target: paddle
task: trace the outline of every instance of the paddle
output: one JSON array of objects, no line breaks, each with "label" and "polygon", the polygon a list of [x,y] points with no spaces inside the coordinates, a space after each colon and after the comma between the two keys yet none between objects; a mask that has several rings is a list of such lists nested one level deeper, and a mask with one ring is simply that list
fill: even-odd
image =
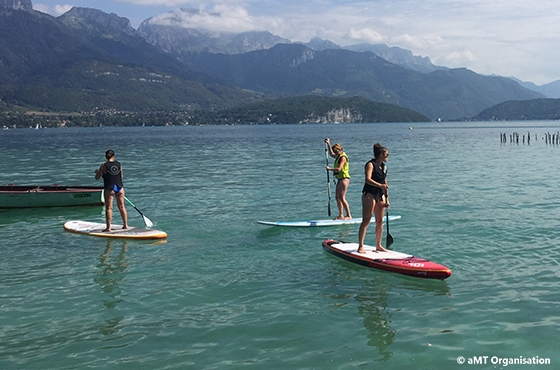
[{"label": "paddle", "polygon": [[147,228],[151,228],[153,225],[153,223],[135,206],[125,195],[124,199],[132,206],[136,209],[142,217],[145,224]]},{"label": "paddle", "polygon": [[391,234],[389,232],[389,215],[387,210],[386,212],[386,221],[387,227],[386,244],[386,248],[388,249],[393,243],[393,238]]},{"label": "paddle", "polygon": [[[326,171],[327,177],[328,200],[328,215],[330,218],[331,214],[331,199],[330,180],[330,176],[328,168]],[[329,164],[328,162],[329,150],[328,143],[325,143],[325,149],[326,163],[327,168]]]}]

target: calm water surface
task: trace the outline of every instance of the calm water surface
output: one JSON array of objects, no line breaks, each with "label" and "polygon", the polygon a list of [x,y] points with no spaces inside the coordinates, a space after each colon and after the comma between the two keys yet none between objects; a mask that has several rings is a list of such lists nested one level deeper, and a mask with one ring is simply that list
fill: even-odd
[{"label": "calm water surface", "polygon": [[[560,146],[545,144],[544,134],[560,131],[560,122],[484,123],[424,124],[384,124],[313,125],[15,130],[0,131],[0,183],[97,185],[93,175],[109,147],[123,164],[127,197],[169,237],[167,243],[109,240],[68,233],[61,228],[65,221],[77,219],[104,222],[103,207],[0,210],[1,251],[0,270],[0,368],[5,369],[225,369],[406,369],[520,368],[555,369],[560,366],[558,339],[560,335],[560,214],[558,196],[560,180]],[[429,281],[365,268],[341,260],[324,252],[320,242],[331,237],[356,242],[358,226],[309,229],[270,228],[257,224],[257,220],[280,221],[327,218],[327,191],[323,138],[342,143],[350,158],[352,178],[348,198],[354,216],[360,217],[363,164],[371,158],[372,144],[378,141],[389,148],[390,213],[403,217],[390,225],[394,249],[437,261],[450,267],[454,274],[445,281]],[[500,133],[531,133],[531,144],[500,143]],[[503,360],[550,360],[549,365],[504,365]],[[128,206],[130,225],[142,226],[142,220],[133,208]],[[366,242],[375,243],[372,228]]]}]

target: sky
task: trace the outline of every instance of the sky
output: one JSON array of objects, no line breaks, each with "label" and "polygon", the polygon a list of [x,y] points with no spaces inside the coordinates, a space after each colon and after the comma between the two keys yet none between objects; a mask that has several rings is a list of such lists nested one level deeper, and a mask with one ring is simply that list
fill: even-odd
[{"label": "sky", "polygon": [[315,37],[329,40],[341,46],[363,43],[380,43],[403,48],[412,51],[414,55],[429,57],[434,64],[451,68],[467,68],[479,74],[511,77],[541,85],[560,79],[560,1],[555,0],[310,0],[98,0],[32,0],[34,9],[57,17],[75,6],[97,9],[129,19],[135,29],[147,18],[159,16],[180,9],[194,9],[184,22],[193,28],[200,28],[214,31],[243,32],[252,30],[267,31],[295,42],[307,42]]}]

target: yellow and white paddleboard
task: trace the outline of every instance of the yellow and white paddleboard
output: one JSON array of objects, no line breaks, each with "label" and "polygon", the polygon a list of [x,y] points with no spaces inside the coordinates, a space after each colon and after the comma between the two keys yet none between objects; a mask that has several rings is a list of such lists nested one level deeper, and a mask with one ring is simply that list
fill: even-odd
[{"label": "yellow and white paddleboard", "polygon": [[106,227],[105,223],[100,223],[77,220],[66,222],[63,226],[66,231],[82,234],[93,236],[111,238],[143,239],[162,239],[167,238],[167,233],[162,231],[135,227],[130,227],[127,229],[122,229],[122,225],[112,225],[111,231],[105,232],[103,231]]}]

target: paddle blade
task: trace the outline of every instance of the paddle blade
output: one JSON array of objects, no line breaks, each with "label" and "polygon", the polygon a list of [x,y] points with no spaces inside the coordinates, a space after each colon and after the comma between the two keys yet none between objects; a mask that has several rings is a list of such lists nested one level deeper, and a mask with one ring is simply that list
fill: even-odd
[{"label": "paddle blade", "polygon": [[146,216],[142,215],[143,219],[144,222],[147,228],[151,228],[153,225],[153,224]]},{"label": "paddle blade", "polygon": [[153,225],[153,224],[138,208],[134,207],[136,209],[143,219],[144,223],[145,224],[147,228],[151,228]]},{"label": "paddle blade", "polygon": [[386,241],[386,248],[389,248],[393,243],[393,238],[391,234],[387,234]]},{"label": "paddle blade", "polygon": [[124,199],[140,214],[147,228],[151,228],[153,225],[153,223],[135,206],[125,195]]},{"label": "paddle blade", "polygon": [[386,243],[386,248],[389,249],[389,248],[393,243],[393,238],[391,234],[389,232],[389,214],[387,210],[386,213],[386,224],[387,228]]}]

